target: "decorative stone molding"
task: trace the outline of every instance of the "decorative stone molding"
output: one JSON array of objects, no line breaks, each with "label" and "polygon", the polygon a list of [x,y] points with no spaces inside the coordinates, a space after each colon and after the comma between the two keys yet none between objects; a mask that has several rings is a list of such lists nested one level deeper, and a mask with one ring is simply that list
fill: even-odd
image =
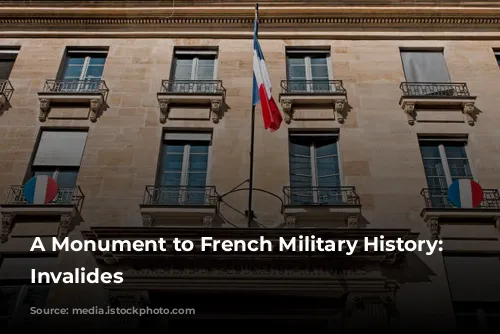
[{"label": "decorative stone molding", "polygon": [[292,100],[288,99],[282,99],[281,101],[281,105],[283,112],[285,116],[285,122],[288,124],[290,124],[292,119],[293,119],[292,105]]},{"label": "decorative stone molding", "polygon": [[222,100],[218,99],[214,99],[210,101],[211,105],[211,111],[212,119],[213,123],[218,124],[220,119],[220,109],[222,102]]},{"label": "decorative stone molding", "polygon": [[204,216],[203,219],[203,227],[207,228],[211,228],[212,226],[213,220],[213,216]]},{"label": "decorative stone molding", "polygon": [[69,214],[62,214],[60,220],[60,224],[59,228],[58,239],[61,241],[68,236],[69,232],[70,231],[73,217]]},{"label": "decorative stone molding", "polygon": [[336,100],[334,105],[334,109],[337,115],[338,121],[339,123],[343,124],[344,122],[344,114],[345,100]]},{"label": "decorative stone molding", "polygon": [[13,226],[13,222],[14,220],[15,214],[9,213],[2,213],[2,227],[0,237],[0,242],[3,243],[7,242],[8,238]]},{"label": "decorative stone molding", "polygon": [[165,124],[168,118],[169,108],[170,99],[158,99],[159,103],[160,111],[160,122],[161,124]]},{"label": "decorative stone molding", "polygon": [[143,221],[143,226],[146,227],[152,227],[154,222],[154,218],[153,215],[144,214],[142,215]]},{"label": "decorative stone molding", "polygon": [[50,100],[48,99],[40,99],[40,107],[39,118],[40,122],[45,122],[47,118],[50,111]]},{"label": "decorative stone molding", "polygon": [[348,228],[358,228],[358,224],[359,216],[355,215],[357,216],[348,216],[347,220],[347,224]]},{"label": "decorative stone molding", "polygon": [[428,219],[426,223],[429,230],[431,234],[431,240],[438,240],[439,238],[440,228],[439,223],[439,219],[434,217],[432,217]]},{"label": "decorative stone molding", "polygon": [[100,114],[103,107],[103,100],[101,99],[92,99],[90,102],[90,121],[94,123],[97,121],[97,118]]},{"label": "decorative stone molding", "polygon": [[473,126],[475,122],[474,116],[475,112],[475,104],[473,103],[465,103],[463,107],[463,112],[466,118],[467,122],[470,126]]},{"label": "decorative stone molding", "polygon": [[415,107],[415,103],[407,103],[403,105],[404,111],[407,117],[407,121],[409,125],[414,125],[416,120]]},{"label": "decorative stone molding", "polygon": [[296,226],[296,216],[292,215],[287,215],[285,218],[285,227],[288,228],[295,228]]}]

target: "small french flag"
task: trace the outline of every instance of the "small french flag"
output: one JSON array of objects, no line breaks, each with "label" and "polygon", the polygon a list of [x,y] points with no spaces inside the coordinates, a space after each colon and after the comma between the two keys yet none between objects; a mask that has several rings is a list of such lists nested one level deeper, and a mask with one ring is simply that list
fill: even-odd
[{"label": "small french flag", "polygon": [[459,208],[475,208],[480,205],[484,198],[484,193],[482,187],[476,182],[470,179],[460,179],[453,182],[448,189],[448,198],[453,204]]},{"label": "small french flag", "polygon": [[57,182],[53,178],[46,175],[37,175],[28,180],[24,186],[24,196],[27,202],[31,204],[46,204],[50,202],[56,198],[58,191],[58,187]]}]

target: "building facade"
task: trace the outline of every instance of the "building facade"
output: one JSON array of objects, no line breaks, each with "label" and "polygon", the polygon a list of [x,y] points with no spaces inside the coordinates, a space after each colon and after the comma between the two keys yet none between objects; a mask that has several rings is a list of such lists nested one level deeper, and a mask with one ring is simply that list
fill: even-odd
[{"label": "building facade", "polygon": [[[57,322],[57,326],[75,326],[74,318],[59,316],[45,320],[29,314],[29,307],[86,307],[114,305],[197,308],[196,315],[181,317],[124,317],[82,316],[78,321],[89,326],[160,327],[175,332],[201,326],[219,329],[234,326],[325,332],[343,329],[419,330],[430,329],[495,331],[500,327],[500,177],[500,118],[498,114],[500,77],[500,1],[260,1],[259,37],[284,123],[273,134],[264,129],[260,107],[256,108],[252,220],[248,211],[252,100],[253,24],[255,3],[246,1],[0,1],[0,106],[0,187],[3,191],[0,278],[3,329]],[[300,234],[361,240],[366,236],[442,240],[444,251],[433,255],[379,252],[352,256],[247,255],[173,254],[154,255],[114,253],[29,252],[35,237],[101,240],[112,238],[191,238],[205,236],[236,238],[295,236]],[[126,280],[120,285],[30,285],[30,269],[68,271],[80,268],[124,271]],[[462,178],[476,180],[484,189],[484,201],[475,209],[459,209],[448,200],[448,186]],[[56,199],[45,205],[28,204],[22,188],[29,179],[42,174],[56,179],[59,189]]]}]

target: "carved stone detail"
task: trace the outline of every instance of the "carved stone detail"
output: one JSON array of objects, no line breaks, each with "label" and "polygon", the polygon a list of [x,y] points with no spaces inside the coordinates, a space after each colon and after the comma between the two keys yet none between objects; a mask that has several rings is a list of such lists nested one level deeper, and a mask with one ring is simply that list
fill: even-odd
[{"label": "carved stone detail", "polygon": [[13,226],[13,222],[15,215],[11,213],[3,213],[2,216],[2,228],[0,236],[0,242],[3,243],[7,242],[8,238]]},{"label": "carved stone detail", "polygon": [[466,117],[467,121],[468,124],[472,126],[475,122],[474,117],[475,107],[474,103],[465,103],[463,107],[463,112]]},{"label": "carved stone detail", "polygon": [[50,111],[50,105],[51,101],[48,99],[42,99],[41,98],[40,103],[39,122],[45,122],[47,118]]},{"label": "carved stone detail", "polygon": [[220,109],[222,102],[222,101],[218,99],[215,99],[210,101],[211,103],[211,111],[212,119],[213,123],[218,124],[220,119]]},{"label": "carved stone detail", "polygon": [[335,103],[334,108],[337,115],[338,121],[339,123],[343,124],[344,122],[344,115],[343,113],[345,105],[345,101],[343,100],[336,100]]},{"label": "carved stone detail", "polygon": [[359,217],[355,215],[353,216],[348,216],[347,220],[347,224],[348,228],[358,228],[358,223]]},{"label": "carved stone detail", "polygon": [[103,105],[102,100],[98,99],[92,99],[90,102],[90,121],[94,123],[97,121],[97,118],[101,111],[102,105]]},{"label": "carved stone detail", "polygon": [[71,228],[72,216],[68,214],[62,214],[60,219],[60,223],[58,237],[61,242],[65,237],[67,237]]},{"label": "carved stone detail", "polygon": [[154,218],[152,215],[143,214],[142,216],[143,220],[143,226],[146,227],[151,227],[153,226]]},{"label": "carved stone detail", "polygon": [[287,215],[285,218],[285,227],[288,228],[295,228],[296,226],[296,216],[291,215]]},{"label": "carved stone detail", "polygon": [[160,115],[160,122],[161,124],[165,124],[168,118],[169,108],[170,99],[159,99]]},{"label": "carved stone detail", "polygon": [[414,125],[415,123],[416,118],[415,109],[415,104],[413,103],[406,103],[404,106],[404,111],[407,117],[408,124],[410,125]]},{"label": "carved stone detail", "polygon": [[286,99],[282,99],[281,102],[281,106],[283,110],[285,117],[285,122],[288,124],[290,124],[292,119],[293,119],[292,106],[292,100]]},{"label": "carved stone detail", "polygon": [[430,218],[427,222],[427,227],[428,227],[431,234],[431,239],[434,240],[438,240],[439,238],[440,229],[439,224],[439,219],[437,218]]},{"label": "carved stone detail", "polygon": [[204,216],[203,219],[203,227],[210,228],[212,227],[213,220],[213,216]]}]

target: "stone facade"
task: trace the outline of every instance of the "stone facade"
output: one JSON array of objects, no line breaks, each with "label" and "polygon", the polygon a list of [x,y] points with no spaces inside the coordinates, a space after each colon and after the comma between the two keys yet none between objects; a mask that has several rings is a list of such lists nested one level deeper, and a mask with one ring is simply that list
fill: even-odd
[{"label": "stone facade", "polygon": [[[193,30],[204,29],[198,25],[184,33],[175,30],[175,37],[154,35],[154,26],[141,37],[138,28],[127,35],[127,28],[115,34],[90,29],[87,36],[70,37],[67,28],[60,28],[60,37],[53,31],[24,31],[9,30],[1,32],[0,47],[19,46],[19,53],[9,78],[15,90],[10,102],[12,106],[0,118],[0,189],[7,191],[10,185],[24,183],[40,129],[54,127],[88,127],[88,136],[77,182],[86,198],[81,213],[83,221],[69,233],[72,238],[82,238],[81,232],[93,227],[143,227],[143,219],[140,212],[145,186],[155,183],[163,129],[213,129],[213,141],[209,159],[208,185],[215,185],[219,194],[224,194],[248,178],[252,88],[252,56],[251,25],[245,24],[246,30],[230,38],[223,38],[225,29],[219,27],[214,34],[215,38],[191,36]],[[476,178],[485,188],[500,189],[500,154],[500,118],[497,112],[499,102],[500,70],[493,51],[500,46],[499,30],[471,26],[469,30],[451,27],[427,29],[415,23],[414,29],[392,27],[387,33],[379,29],[326,32],[321,28],[309,28],[303,33],[270,23],[261,25],[262,35],[261,44],[274,88],[273,95],[278,102],[279,82],[286,79],[286,47],[323,47],[330,48],[333,77],[344,82],[348,100],[344,122],[334,119],[334,107],[311,111],[306,107],[297,109],[292,122],[272,134],[264,129],[259,106],[256,111],[254,186],[283,197],[283,187],[289,185],[288,135],[291,129],[338,129],[343,180],[344,185],[355,186],[362,205],[362,222],[368,228],[407,229],[420,234],[420,239],[431,239],[431,232],[420,215],[425,203],[419,191],[427,186],[417,136],[425,134],[467,135],[469,156]],[[407,115],[398,103],[401,96],[400,83],[405,81],[399,48],[442,48],[452,82],[465,82],[477,101],[474,106],[480,111],[473,127],[466,122],[417,122],[413,125],[408,124]],[[192,112],[207,116],[206,120],[170,119],[163,125],[160,121],[160,107],[156,96],[162,80],[170,77],[174,47],[218,47],[217,77],[226,89],[225,111],[216,124],[209,117],[210,107]],[[64,107],[54,108],[44,123],[39,120],[40,104],[37,93],[41,91],[45,80],[57,77],[66,46],[109,47],[103,77],[109,89],[108,108],[92,123],[88,116],[88,109]],[[417,307],[430,323],[453,324],[453,313],[441,254],[429,257],[419,254],[419,258],[434,274],[428,282],[399,284],[398,309],[403,318],[411,322],[413,312]],[[286,225],[279,201],[261,192],[254,192],[255,220],[263,226],[277,227]],[[57,231],[46,231],[44,224],[32,224],[28,232],[13,229],[9,241],[0,245],[0,253],[27,251],[34,235],[57,235]],[[483,242],[451,240],[454,249],[478,252],[485,250],[500,251],[499,230],[492,227],[486,233],[490,239]],[[70,270],[76,266],[92,265],[94,260],[90,254],[60,254],[61,266]],[[220,211],[235,227],[247,227],[247,218],[223,206]],[[240,211],[247,210],[247,191],[227,196],[226,201]],[[448,238],[479,233],[467,227],[455,227],[446,231]],[[52,305],[65,305],[59,292],[53,292]],[[251,11],[248,6],[240,10],[247,20],[251,20]],[[273,12],[262,3],[263,17],[270,18]],[[187,110],[172,108],[171,113],[187,114]],[[56,286],[57,291],[69,291],[69,286]],[[300,17],[300,9],[289,10]],[[82,302],[87,293],[80,291]]]}]

